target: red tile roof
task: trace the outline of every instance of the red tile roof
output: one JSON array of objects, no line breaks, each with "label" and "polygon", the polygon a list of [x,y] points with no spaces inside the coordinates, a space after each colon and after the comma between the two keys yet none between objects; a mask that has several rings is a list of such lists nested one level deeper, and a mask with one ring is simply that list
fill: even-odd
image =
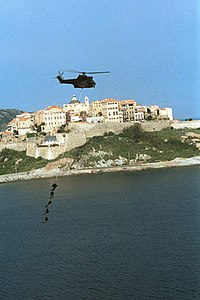
[{"label": "red tile roof", "polygon": [[54,105],[51,105],[53,106],[49,106],[49,107],[45,109],[47,110],[58,109],[62,109],[62,107]]},{"label": "red tile roof", "polygon": [[111,102],[115,102],[116,103],[117,102],[118,104],[119,100],[108,98],[105,99],[100,102],[106,103]]},{"label": "red tile roof", "polygon": [[120,104],[132,104],[137,102],[134,100],[122,100],[121,99]]}]

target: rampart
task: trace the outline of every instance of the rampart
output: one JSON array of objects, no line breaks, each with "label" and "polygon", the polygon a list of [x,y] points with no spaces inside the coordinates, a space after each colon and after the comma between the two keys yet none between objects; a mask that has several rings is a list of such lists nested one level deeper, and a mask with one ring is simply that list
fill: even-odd
[{"label": "rampart", "polygon": [[175,129],[182,129],[186,128],[191,129],[195,129],[200,128],[200,120],[194,120],[190,121],[174,121],[171,126]]},{"label": "rampart", "polygon": [[85,132],[75,132],[77,133],[72,133],[66,134],[65,139],[64,149],[65,151],[69,151],[77,147],[79,147],[85,144],[86,142],[86,136]]},{"label": "rampart", "polygon": [[22,141],[24,142],[16,142],[12,143],[14,142],[10,143],[12,142],[6,143],[8,142],[1,142],[0,145],[0,151],[1,151],[5,148],[12,149],[16,151],[25,151],[27,147],[27,145],[26,141]]},{"label": "rampart", "polygon": [[[117,134],[118,134],[121,132],[126,128],[134,125],[136,123],[128,122],[126,123],[99,123],[90,128],[89,130],[85,132],[87,138],[94,137],[92,136],[104,135],[104,133],[114,132],[112,133]],[[171,126],[171,121],[150,121],[152,122],[148,122],[140,123],[142,128],[146,131],[159,131],[163,129]]]}]

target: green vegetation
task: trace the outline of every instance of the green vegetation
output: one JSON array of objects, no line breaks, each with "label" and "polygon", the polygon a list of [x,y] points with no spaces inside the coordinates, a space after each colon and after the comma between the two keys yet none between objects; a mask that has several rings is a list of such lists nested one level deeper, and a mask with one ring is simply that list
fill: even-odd
[{"label": "green vegetation", "polygon": [[27,138],[36,137],[37,135],[37,133],[33,133],[35,132],[31,133],[27,133],[26,137],[27,135]]},{"label": "green vegetation", "polygon": [[25,151],[17,151],[9,149],[4,148],[0,153],[0,175],[7,174],[9,174],[17,172],[23,172],[30,171],[34,169],[40,168],[46,165],[48,161],[44,159],[40,158],[42,157],[36,159],[28,156],[26,156]]}]

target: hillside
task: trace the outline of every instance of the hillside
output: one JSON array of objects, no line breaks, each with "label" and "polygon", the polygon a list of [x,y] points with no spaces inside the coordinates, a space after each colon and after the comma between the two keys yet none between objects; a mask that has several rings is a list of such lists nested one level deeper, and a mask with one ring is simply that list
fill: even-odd
[{"label": "hillside", "polygon": [[108,167],[120,165],[130,165],[138,163],[169,161],[179,157],[188,158],[198,156],[200,153],[197,147],[197,140],[200,141],[200,130],[198,129],[191,132],[187,129],[181,130],[176,130],[171,128],[167,128],[157,132],[149,132],[143,131],[139,124],[123,130],[123,132],[117,135],[110,133],[103,136],[97,136],[89,139],[85,145],[67,152],[61,156],[73,160],[72,168],[77,168],[81,169],[86,168],[91,168]]},{"label": "hillside", "polygon": [[64,153],[59,157],[53,161],[48,161],[41,158],[34,159],[25,155],[25,151],[21,152],[7,149],[3,149],[0,155],[0,175],[18,172],[25,172],[44,167],[46,164],[48,169],[73,170],[79,170],[87,168],[101,168],[127,165],[131,166],[143,163],[150,163],[166,161],[170,161],[176,158],[180,157],[184,158],[197,157],[200,153],[195,142],[200,140],[200,129],[187,131],[189,129],[179,130],[168,128],[158,132],[146,132],[142,130],[140,126],[136,125],[126,129],[125,128],[121,134],[116,135],[112,133],[105,134],[104,136],[98,136],[88,139],[85,145]]},{"label": "hillside", "polygon": [[16,115],[23,113],[23,111],[16,109],[0,109],[0,131],[1,131],[5,130],[7,125],[12,119],[16,117]]}]

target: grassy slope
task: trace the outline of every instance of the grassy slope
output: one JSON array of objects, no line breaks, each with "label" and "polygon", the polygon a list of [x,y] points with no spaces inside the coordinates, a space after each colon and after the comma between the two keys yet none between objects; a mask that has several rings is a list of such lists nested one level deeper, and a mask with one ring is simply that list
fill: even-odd
[{"label": "grassy slope", "polygon": [[37,159],[30,157],[26,156],[25,151],[20,151],[20,152],[13,150],[4,148],[0,153],[0,175],[7,174],[15,173],[16,171],[18,172],[22,172],[29,171],[35,169],[40,168],[46,165],[48,161],[41,158],[37,158]]}]

